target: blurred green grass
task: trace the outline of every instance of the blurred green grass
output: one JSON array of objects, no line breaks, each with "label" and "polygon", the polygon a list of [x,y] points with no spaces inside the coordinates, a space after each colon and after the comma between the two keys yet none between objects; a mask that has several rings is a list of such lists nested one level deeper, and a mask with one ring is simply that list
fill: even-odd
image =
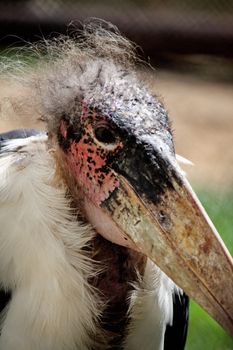
[{"label": "blurred green grass", "polygon": [[[190,322],[188,334],[187,343],[185,350],[233,350],[233,340],[211,317],[195,303],[191,301],[190,316]],[[222,192],[222,190],[216,191],[197,190],[198,196],[219,232],[232,255],[233,255],[233,192]]]}]

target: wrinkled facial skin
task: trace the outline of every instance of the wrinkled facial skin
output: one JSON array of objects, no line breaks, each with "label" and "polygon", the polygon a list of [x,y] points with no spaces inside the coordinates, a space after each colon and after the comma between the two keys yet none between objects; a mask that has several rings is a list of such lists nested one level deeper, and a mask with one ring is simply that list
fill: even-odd
[{"label": "wrinkled facial skin", "polygon": [[123,147],[123,144],[118,134],[115,126],[108,121],[106,116],[101,115],[96,109],[91,109],[83,102],[82,104],[79,129],[74,130],[73,126],[69,125],[66,119],[62,119],[60,125],[59,142],[65,152],[68,165],[80,188],[94,204],[98,205],[107,198],[119,185],[119,181],[110,167],[112,160]]},{"label": "wrinkled facial skin", "polygon": [[[76,185],[83,194],[89,198],[93,204],[100,206],[119,186],[119,175],[124,176],[135,188],[139,193],[142,192],[155,201],[157,200],[167,187],[172,187],[170,180],[169,167],[169,162],[165,158],[161,157],[161,153],[166,153],[162,147],[168,148],[169,154],[174,155],[171,132],[168,123],[163,126],[155,114],[153,120],[153,112],[150,118],[151,128],[148,128],[148,123],[144,120],[143,111],[139,110],[130,115],[127,107],[125,115],[116,117],[116,113],[104,114],[96,108],[90,107],[86,102],[82,101],[79,110],[75,112],[76,118],[72,123],[69,116],[62,118],[59,126],[58,135],[59,144],[65,155],[66,162],[71,173],[75,180]],[[144,139],[144,135],[154,142],[153,146]],[[140,122],[140,126],[136,128],[137,122]],[[140,135],[137,134],[139,129]],[[160,135],[166,139],[161,138]]]},{"label": "wrinkled facial skin", "polygon": [[[169,163],[161,155],[162,150],[160,145],[167,147],[172,154],[173,150],[171,140],[171,135],[168,124],[164,130],[158,122],[157,118],[154,118],[150,130],[142,118],[140,127],[135,130],[135,121],[136,117],[132,114],[129,119],[129,113],[125,119],[121,117],[115,118],[114,114],[108,115],[103,113],[96,108],[92,108],[82,101],[75,124],[71,124],[69,116],[61,118],[58,134],[58,141],[65,155],[68,168],[75,180],[76,184],[85,196],[89,198],[93,204],[100,206],[119,186],[119,174],[123,175],[135,188],[140,193],[141,191],[154,201],[157,200],[167,187],[172,187],[170,180],[169,167]],[[159,146],[157,150],[143,139],[144,135],[149,136],[152,140],[155,138],[154,143],[158,142]],[[170,137],[167,140],[168,145],[159,138],[156,133],[160,134],[162,132]],[[139,128],[141,135],[135,134]]]}]

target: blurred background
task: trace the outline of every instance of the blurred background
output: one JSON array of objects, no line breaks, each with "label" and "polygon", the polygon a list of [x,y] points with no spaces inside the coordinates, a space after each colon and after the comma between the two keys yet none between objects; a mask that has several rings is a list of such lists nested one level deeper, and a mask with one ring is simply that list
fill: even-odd
[{"label": "blurred background", "polygon": [[[191,160],[195,166],[184,167],[188,177],[231,252],[233,255],[233,81],[233,0],[133,0],[103,1],[85,0],[81,1],[69,0],[9,0],[0,2],[0,59],[7,55],[18,60],[20,46],[62,33],[67,33],[68,26],[72,23],[77,27],[81,27],[81,23],[88,18],[95,17],[109,21],[118,26],[121,32],[136,43],[143,50],[139,50],[140,55],[156,69],[143,68],[145,78],[149,80],[153,91],[160,96],[169,112],[173,125],[177,153]],[[186,350],[233,350],[233,340],[193,302],[191,308],[190,325]],[[16,89],[13,84],[0,78],[0,132],[17,127],[40,126],[23,117],[16,118],[17,103],[13,106],[9,101],[9,97],[14,97],[15,101],[23,92]],[[28,60],[27,53],[24,52],[25,60]]]}]

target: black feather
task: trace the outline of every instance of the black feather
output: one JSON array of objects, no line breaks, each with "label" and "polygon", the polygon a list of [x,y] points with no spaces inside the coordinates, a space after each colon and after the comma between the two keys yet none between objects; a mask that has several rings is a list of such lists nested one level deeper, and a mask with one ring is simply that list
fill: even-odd
[{"label": "black feather", "polygon": [[187,336],[189,317],[189,298],[184,292],[182,296],[175,293],[173,297],[173,305],[174,311],[173,318],[173,322],[172,326],[167,326],[165,334],[164,350],[184,350]]},{"label": "black feather", "polygon": [[10,139],[14,139],[25,138],[32,136],[38,135],[41,132],[35,129],[17,129],[8,132],[2,133],[0,135],[0,143],[1,143]]},{"label": "black feather", "polygon": [[9,302],[11,298],[11,294],[10,292],[6,292],[2,290],[0,290],[0,314],[2,311],[8,303]]}]

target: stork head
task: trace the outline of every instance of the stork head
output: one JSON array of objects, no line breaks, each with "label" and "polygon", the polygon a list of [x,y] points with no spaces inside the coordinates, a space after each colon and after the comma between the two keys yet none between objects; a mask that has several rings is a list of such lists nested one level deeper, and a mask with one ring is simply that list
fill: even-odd
[{"label": "stork head", "polygon": [[71,41],[65,41],[57,49],[63,53],[49,62],[48,70],[37,82],[42,99],[43,114],[47,116],[49,134],[53,144],[57,144],[59,166],[63,169],[71,192],[83,205],[84,214],[100,234],[110,241],[141,252],[152,260],[189,295],[205,308],[226,329],[233,334],[233,267],[231,258],[219,236],[185,178],[176,161],[172,134],[167,113],[162,104],[137,77],[131,65],[131,44],[117,34],[100,29],[91,33],[87,30],[84,44],[78,47]]}]

